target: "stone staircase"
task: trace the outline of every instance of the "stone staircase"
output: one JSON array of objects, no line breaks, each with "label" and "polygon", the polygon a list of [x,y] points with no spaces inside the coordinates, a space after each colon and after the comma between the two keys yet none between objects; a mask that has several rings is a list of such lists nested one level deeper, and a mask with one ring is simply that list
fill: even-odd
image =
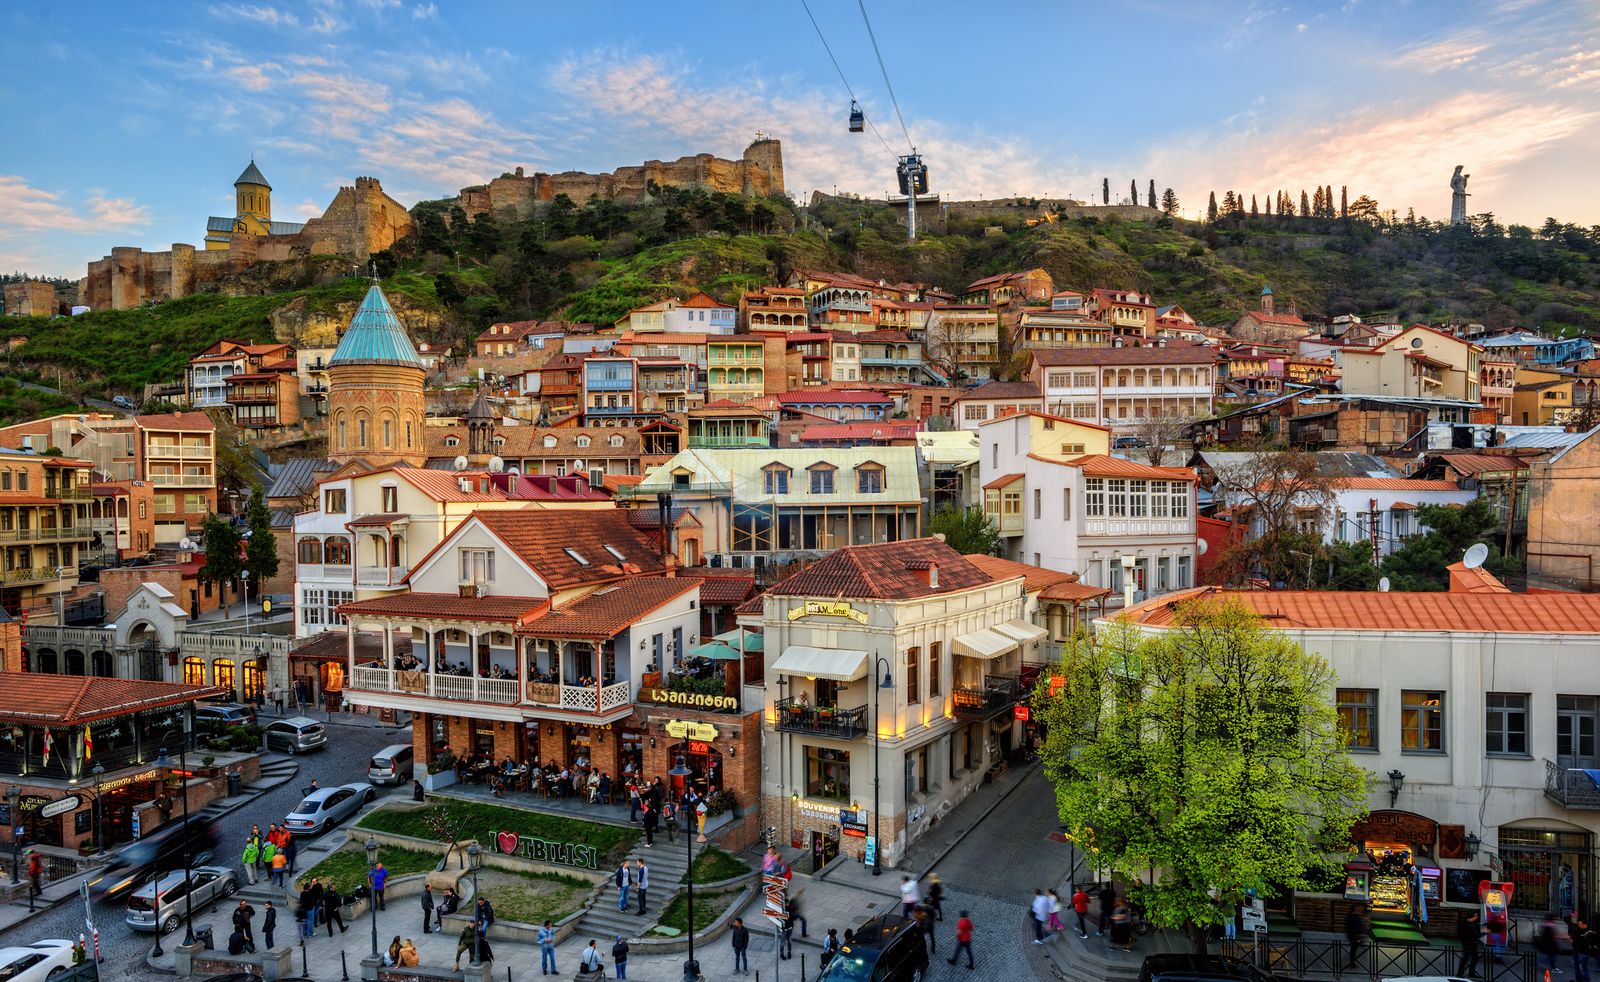
[{"label": "stone staircase", "polygon": [[263,755],[260,764],[260,775],[257,781],[244,787],[245,792],[256,793],[274,788],[292,779],[299,770],[300,764],[292,757],[273,755],[269,756]]},{"label": "stone staircase", "polygon": [[[615,866],[608,870],[605,889],[578,925],[575,933],[586,943],[588,939],[599,939],[603,949],[609,951],[609,945],[619,935],[631,940],[641,937],[657,924],[661,914],[683,886],[682,880],[688,868],[688,859],[682,837],[674,844],[663,834],[657,833],[655,847],[647,847],[641,840],[627,856],[637,876],[637,863],[642,858],[647,864],[651,886],[647,900],[647,914],[638,916],[637,889],[630,891],[628,912],[618,912],[614,880]],[[695,843],[693,848],[696,856],[710,844]]]}]

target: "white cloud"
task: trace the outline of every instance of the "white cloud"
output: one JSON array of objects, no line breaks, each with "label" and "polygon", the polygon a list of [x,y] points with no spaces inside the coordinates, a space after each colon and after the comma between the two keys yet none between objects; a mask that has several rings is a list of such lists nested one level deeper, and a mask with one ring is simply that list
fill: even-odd
[{"label": "white cloud", "polygon": [[414,5],[412,12],[413,19],[429,19],[434,17],[437,13],[437,7],[433,2]]},{"label": "white cloud", "polygon": [[1481,54],[1490,48],[1490,42],[1480,33],[1473,31],[1458,35],[1420,43],[1406,48],[1393,63],[1400,68],[1431,74],[1463,66],[1472,62]]},{"label": "white cloud", "polygon": [[147,223],[148,215],[144,207],[126,198],[106,198],[99,192],[90,193],[86,198],[87,212],[64,202],[59,194],[32,186],[26,178],[16,175],[0,175],[0,214],[6,215],[6,221],[0,225],[0,238],[12,237],[22,232],[39,233],[44,232],[89,233],[112,229],[139,227]]},{"label": "white cloud", "polygon": [[300,22],[297,16],[290,12],[266,5],[235,3],[212,4],[208,9],[212,15],[224,19],[250,22],[277,28],[294,28],[299,26]]}]

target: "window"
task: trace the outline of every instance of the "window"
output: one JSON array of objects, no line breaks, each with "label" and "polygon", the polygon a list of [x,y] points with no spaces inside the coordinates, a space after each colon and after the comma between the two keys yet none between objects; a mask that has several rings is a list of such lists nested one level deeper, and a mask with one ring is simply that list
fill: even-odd
[{"label": "window", "polygon": [[12,490],[13,472],[9,470],[4,471],[0,471],[0,490],[8,491]]},{"label": "window", "polygon": [[1086,478],[1085,483],[1085,495],[1084,500],[1086,517],[1093,518],[1105,517],[1105,480],[1101,478]]},{"label": "window", "polygon": [[1156,561],[1156,569],[1157,573],[1156,582],[1156,591],[1165,593],[1169,588],[1168,584],[1169,560],[1167,557],[1159,557]]},{"label": "window", "polygon": [[847,803],[851,801],[850,786],[850,752],[831,748],[807,746],[805,750],[806,766],[806,796],[810,798],[821,798]]},{"label": "window", "polygon": [[1372,689],[1338,688],[1337,701],[1341,729],[1348,735],[1348,749],[1355,751],[1376,751],[1376,715],[1377,691]]},{"label": "window", "polygon": [[203,659],[196,656],[190,656],[184,659],[183,668],[184,684],[202,686],[206,685],[206,667]]},{"label": "window", "polygon": [[494,582],[494,551],[485,549],[460,549],[460,582]]},{"label": "window", "polygon": [[390,418],[386,416],[382,421],[382,433],[383,441],[382,446],[386,448],[392,446],[392,422]]},{"label": "window", "polygon": [[329,565],[351,565],[351,549],[349,539],[342,536],[332,536],[323,541],[323,557],[322,562]]},{"label": "window", "polygon": [[1072,516],[1072,492],[1070,488],[1063,488],[1063,519],[1070,521]]},{"label": "window", "polygon": [[297,550],[297,562],[303,564],[320,564],[322,560],[322,544],[319,538],[313,537],[306,537],[299,540]]},{"label": "window", "polygon": [[1127,481],[1122,479],[1108,479],[1107,484],[1109,507],[1107,513],[1108,517],[1124,517],[1128,514],[1127,495]]},{"label": "window", "polygon": [[445,446],[450,447],[457,447],[460,443],[460,439],[454,436],[447,436],[444,441]]},{"label": "window", "polygon": [[30,475],[28,471],[20,469],[17,473],[17,489],[21,491],[25,491],[29,490]]},{"label": "window", "polygon": [[324,614],[325,595],[323,590],[310,588],[305,588],[301,590],[302,596],[300,607],[302,614],[303,623],[307,625],[320,625],[324,623]]},{"label": "window", "polygon": [[367,420],[363,418],[358,420],[358,446],[363,447],[367,447]]},{"label": "window", "polygon": [[141,500],[138,505],[138,515],[141,520],[147,518],[147,501]]},{"label": "window", "polygon": [[398,504],[398,491],[397,486],[391,485],[386,485],[381,488],[381,510],[386,513],[394,513],[399,511]]},{"label": "window", "polygon": [[991,444],[991,466],[998,469],[998,450],[999,452],[998,442]]},{"label": "window", "polygon": [[1444,702],[1444,692],[1436,690],[1403,690],[1402,696],[1401,746],[1403,752],[1424,753],[1443,753],[1442,715]]},{"label": "window", "polygon": [[346,491],[342,489],[329,489],[324,491],[324,511],[328,513],[341,514],[346,511]]},{"label": "window", "polygon": [[235,663],[230,659],[217,659],[212,663],[213,677],[213,684],[231,689],[235,687]]},{"label": "window", "polygon": [[906,653],[906,673],[907,701],[908,705],[920,703],[919,680],[920,647],[910,647]]},{"label": "window", "polygon": [[779,465],[774,465],[764,469],[764,493],[771,495],[789,493],[789,484],[790,470],[786,467]]},{"label": "window", "polygon": [[940,695],[942,691],[941,668],[942,642],[934,642],[930,644],[928,668],[928,691],[930,698]]},{"label": "window", "polygon": [[591,441],[590,437],[581,435],[576,438],[575,442],[577,447],[584,448],[588,447]]},{"label": "window", "polygon": [[1186,482],[1170,482],[1169,489],[1171,517],[1177,519],[1185,519],[1189,518],[1190,492],[1190,485]]},{"label": "window", "polygon": [[810,479],[810,494],[834,494],[834,468],[827,466],[816,466],[809,469]]},{"label": "window", "polygon": [[1149,497],[1149,482],[1145,480],[1131,480],[1129,486],[1128,513],[1130,517],[1145,517],[1148,509]]},{"label": "window", "polygon": [[1167,492],[1168,482],[1162,481],[1150,481],[1151,491],[1151,518],[1168,518],[1170,510],[1168,491]]},{"label": "window", "polygon": [[1560,766],[1590,768],[1600,763],[1596,753],[1596,719],[1600,712],[1600,700],[1593,696],[1569,695],[1557,695],[1557,755]]},{"label": "window", "polygon": [[176,501],[176,496],[172,494],[158,494],[154,496],[155,508],[157,515],[169,515],[176,514],[177,510]]},{"label": "window", "polygon": [[1492,756],[1528,756],[1527,729],[1529,695],[1525,694],[1492,692],[1485,695],[1485,753]]},{"label": "window", "polygon": [[1064,443],[1060,446],[1062,455],[1071,456],[1082,456],[1085,452],[1085,444],[1081,443]]},{"label": "window", "polygon": [[857,468],[858,486],[858,493],[867,494],[884,493],[884,471],[883,467],[863,465]]},{"label": "window", "polygon": [[1033,492],[1033,516],[1036,521],[1042,518],[1042,490],[1036,488]]},{"label": "window", "polygon": [[577,551],[571,548],[564,548],[563,552],[576,563],[580,566],[586,566],[590,565],[589,560]]}]

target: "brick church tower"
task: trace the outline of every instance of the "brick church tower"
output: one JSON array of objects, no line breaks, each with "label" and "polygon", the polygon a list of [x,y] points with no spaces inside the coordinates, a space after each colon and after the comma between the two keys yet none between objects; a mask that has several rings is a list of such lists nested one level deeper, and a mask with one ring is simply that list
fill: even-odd
[{"label": "brick church tower", "polygon": [[341,463],[357,460],[376,466],[392,464],[422,465],[426,459],[424,433],[424,364],[379,286],[374,282],[344,333],[328,365],[329,458]]}]

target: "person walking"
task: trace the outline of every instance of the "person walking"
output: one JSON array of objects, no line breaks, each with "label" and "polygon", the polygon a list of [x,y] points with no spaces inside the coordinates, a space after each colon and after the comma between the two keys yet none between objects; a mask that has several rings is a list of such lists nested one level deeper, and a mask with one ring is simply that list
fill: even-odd
[{"label": "person walking", "polygon": [[458,937],[458,943],[455,956],[454,971],[460,971],[460,960],[463,954],[467,954],[470,960],[473,956],[475,946],[479,944],[479,940],[474,924],[470,923],[464,925]]},{"label": "person walking", "polygon": [[293,875],[296,871],[296,859],[298,850],[297,839],[292,833],[286,833],[282,846],[283,852],[288,862],[288,874]]},{"label": "person walking", "polygon": [[626,968],[629,952],[629,946],[622,936],[616,936],[611,952],[616,979],[627,979]]},{"label": "person walking", "polygon": [[321,893],[321,888],[316,878],[312,878],[311,882],[301,890],[299,900],[299,915],[302,920],[301,932],[302,937],[309,938],[314,935],[317,913],[320,907]]},{"label": "person walking", "polygon": [[1075,885],[1071,900],[1071,904],[1077,920],[1077,929],[1081,939],[1087,939],[1088,935],[1086,919],[1091,900],[1081,884]]},{"label": "person walking", "polygon": [[1368,931],[1367,921],[1364,913],[1360,907],[1353,906],[1347,914],[1344,927],[1348,948],[1347,967],[1355,967],[1360,951],[1360,946]]},{"label": "person walking", "polygon": [[943,921],[942,908],[943,887],[941,877],[936,873],[928,873],[928,879],[929,883],[925,901],[936,920]]},{"label": "person walking", "polygon": [[343,899],[334,885],[329,884],[322,897],[322,915],[327,927],[329,937],[333,937],[333,925],[337,922],[341,933],[345,933],[347,929],[342,916]]},{"label": "person walking", "polygon": [[27,869],[30,883],[30,897],[37,897],[42,895],[42,876],[43,866],[40,854],[35,850],[29,849]]},{"label": "person walking", "polygon": [[380,861],[373,869],[371,875],[371,887],[378,910],[386,911],[385,894],[388,872],[385,866]]},{"label": "person walking", "polygon": [[541,975],[550,974],[559,974],[556,966],[555,955],[556,933],[552,920],[547,919],[538,930],[536,938],[541,955]]},{"label": "person walking", "polygon": [[801,911],[801,903],[803,892],[796,890],[788,896],[787,913],[791,925],[797,923],[800,929],[800,935],[803,939],[809,937],[807,920]]},{"label": "person walking", "polygon": [[914,920],[919,930],[925,939],[930,954],[937,955],[937,946],[933,915],[931,909],[924,904],[917,907],[914,911]]},{"label": "person walking", "polygon": [[253,932],[253,919],[256,913],[254,908],[245,900],[241,899],[232,916],[232,922],[235,928],[241,931],[245,936],[249,949],[253,954],[255,950]]},{"label": "person walking", "polygon": [[1561,974],[1561,970],[1556,965],[1556,957],[1560,950],[1560,935],[1561,927],[1553,913],[1547,913],[1538,926],[1535,937],[1535,949],[1544,960],[1548,971],[1552,975]]},{"label": "person walking", "polygon": [[1049,899],[1042,889],[1036,888],[1035,895],[1031,904],[1031,924],[1034,935],[1034,944],[1044,945],[1044,928],[1048,918],[1049,910]]},{"label": "person walking", "polygon": [[1111,931],[1110,946],[1130,953],[1133,949],[1132,912],[1125,898],[1118,897],[1112,911],[1110,927]]},{"label": "person walking", "polygon": [[909,875],[903,875],[900,889],[902,916],[908,920],[912,917],[914,909],[920,902],[920,894],[915,880]]},{"label": "person walking", "polygon": [[638,898],[638,907],[637,914],[641,916],[647,913],[647,894],[649,886],[649,877],[646,862],[642,858],[638,864],[636,879]]},{"label": "person walking", "polygon": [[660,816],[661,824],[665,827],[669,840],[669,844],[675,844],[677,832],[677,806],[669,799],[663,803]]},{"label": "person walking", "polygon": [[270,951],[274,946],[274,935],[277,919],[277,911],[272,900],[264,901],[263,939],[266,949]]},{"label": "person walking", "polygon": [[1053,888],[1048,891],[1050,900],[1048,922],[1049,929],[1054,932],[1064,931],[1066,928],[1059,918],[1061,903],[1058,892]]},{"label": "person walking", "polygon": [[1473,907],[1457,920],[1456,934],[1461,950],[1461,954],[1457,974],[1469,978],[1473,977],[1476,971],[1481,952],[1481,922],[1479,908]]},{"label": "person walking", "polygon": [[972,947],[972,941],[974,926],[967,910],[960,910],[956,928],[956,947],[948,962],[952,966],[956,964],[963,951],[966,953],[969,971],[975,969]]},{"label": "person walking", "polygon": [[422,925],[424,934],[432,933],[431,925],[435,904],[431,886],[425,883],[424,890],[421,895],[420,902],[423,914]]},{"label": "person walking", "polygon": [[642,818],[646,841],[646,847],[653,847],[653,837],[657,827],[660,815],[651,801],[646,800],[643,805]]},{"label": "person walking", "polygon": [[274,885],[281,889],[285,888],[285,877],[288,866],[288,860],[282,849],[274,851],[270,876]]},{"label": "person walking", "polygon": [[1106,881],[1098,892],[1099,912],[1096,936],[1104,936],[1109,926],[1116,899],[1116,893],[1110,881]]},{"label": "person walking", "polygon": [[1573,965],[1576,982],[1590,982],[1589,959],[1595,952],[1596,944],[1600,942],[1600,935],[1588,922],[1585,916],[1579,915],[1574,919],[1571,933]]},{"label": "person walking", "polygon": [[614,875],[614,881],[618,894],[618,912],[626,912],[628,907],[629,891],[632,884],[632,875],[628,859],[624,857]]},{"label": "person walking", "polygon": [[258,880],[257,871],[259,859],[259,846],[257,842],[257,837],[247,837],[241,859],[245,874],[250,885],[255,885]]},{"label": "person walking", "polygon": [[731,943],[734,954],[734,974],[749,974],[747,955],[750,937],[749,931],[741,918],[735,917],[730,933]]}]

